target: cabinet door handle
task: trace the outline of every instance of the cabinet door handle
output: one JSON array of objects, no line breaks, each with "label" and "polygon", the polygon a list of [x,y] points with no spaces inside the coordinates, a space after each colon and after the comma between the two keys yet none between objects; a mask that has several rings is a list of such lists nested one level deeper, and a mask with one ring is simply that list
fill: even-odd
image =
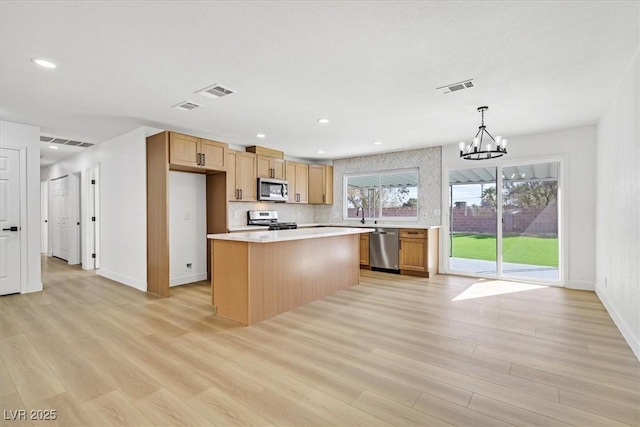
[{"label": "cabinet door handle", "polygon": [[399,248],[401,251],[402,247],[402,240],[399,240]]},{"label": "cabinet door handle", "polygon": [[235,199],[238,199],[239,197],[238,189],[235,189]]},{"label": "cabinet door handle", "polygon": [[323,193],[322,200],[322,202],[325,203],[326,197]]},{"label": "cabinet door handle", "polygon": [[237,190],[239,191],[239,197],[240,195],[239,199],[242,199],[243,197],[243,190],[241,189]]},{"label": "cabinet door handle", "polygon": [[206,158],[204,153],[201,154],[202,164],[200,165],[205,166],[206,162]]},{"label": "cabinet door handle", "polygon": [[417,232],[410,231],[406,233],[411,234],[415,235],[419,233]]},{"label": "cabinet door handle", "polygon": [[201,165],[201,154],[199,153],[197,153],[197,165]]}]

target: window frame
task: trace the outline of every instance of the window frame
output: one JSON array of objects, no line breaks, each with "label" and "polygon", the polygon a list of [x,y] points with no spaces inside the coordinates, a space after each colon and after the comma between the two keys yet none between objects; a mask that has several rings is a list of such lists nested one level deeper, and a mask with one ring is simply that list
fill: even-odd
[{"label": "window frame", "polygon": [[417,203],[415,216],[406,217],[406,216],[398,217],[382,216],[383,206],[382,202],[378,207],[378,213],[380,216],[372,218],[365,218],[366,220],[373,221],[380,221],[415,222],[419,220],[420,210],[420,167],[413,167],[380,171],[347,173],[343,174],[343,220],[348,221],[360,221],[361,218],[348,217],[349,203],[347,196],[348,194],[348,178],[376,175],[378,176],[378,185],[377,190],[382,192],[382,176],[403,173],[416,172],[416,195]]}]

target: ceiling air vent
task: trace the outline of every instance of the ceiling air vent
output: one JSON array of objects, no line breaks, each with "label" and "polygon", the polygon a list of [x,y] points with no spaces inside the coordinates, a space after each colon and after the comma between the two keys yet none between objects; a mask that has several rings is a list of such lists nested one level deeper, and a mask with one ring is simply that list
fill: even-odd
[{"label": "ceiling air vent", "polygon": [[58,138],[46,136],[41,136],[40,139],[41,142],[56,144],[86,148],[93,146],[94,144],[92,143],[70,140],[62,138]]},{"label": "ceiling air vent", "polygon": [[185,101],[173,106],[173,108],[176,108],[185,111],[190,111],[199,107],[200,107],[200,105],[192,102],[186,101]]},{"label": "ceiling air vent", "polygon": [[196,94],[211,98],[217,98],[225,96],[234,93],[233,91],[227,88],[221,86],[217,84],[212,85],[206,88],[196,92]]},{"label": "ceiling air vent", "polygon": [[443,94],[446,94],[462,90],[471,88],[476,86],[476,82],[472,79],[471,79],[451,84],[440,87],[435,89]]}]

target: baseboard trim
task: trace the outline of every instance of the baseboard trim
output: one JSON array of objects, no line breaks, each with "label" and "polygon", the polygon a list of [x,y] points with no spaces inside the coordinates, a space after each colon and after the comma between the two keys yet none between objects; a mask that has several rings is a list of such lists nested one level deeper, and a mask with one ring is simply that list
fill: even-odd
[{"label": "baseboard trim", "polygon": [[601,294],[596,290],[595,292],[617,327],[635,355],[640,362],[640,338],[635,336],[624,320],[617,311],[611,304],[608,299]]},{"label": "baseboard trim", "polygon": [[142,282],[136,279],[127,276],[112,272],[108,270],[102,268],[97,270],[96,269],[97,274],[104,277],[115,281],[127,286],[132,287],[143,292],[147,292],[147,286],[146,282]]},{"label": "baseboard trim", "polygon": [[202,273],[196,273],[178,277],[170,278],[170,287],[172,287],[186,284],[200,281],[207,280],[207,271]]},{"label": "baseboard trim", "polygon": [[581,290],[594,291],[595,289],[594,283],[589,281],[584,281],[568,280],[565,285],[564,287],[570,289]]}]

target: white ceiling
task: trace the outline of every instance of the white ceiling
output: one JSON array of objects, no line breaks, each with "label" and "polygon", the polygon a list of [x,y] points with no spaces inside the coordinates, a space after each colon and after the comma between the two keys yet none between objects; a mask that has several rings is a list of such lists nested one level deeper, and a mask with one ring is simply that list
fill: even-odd
[{"label": "white ceiling", "polygon": [[[473,138],[479,123],[478,105],[489,105],[485,123],[492,134],[501,134],[517,145],[517,135],[597,123],[640,44],[640,2],[477,2],[54,2],[0,1],[0,119],[39,126],[43,135],[99,143],[144,125],[190,133],[237,145],[265,145],[299,158],[326,159],[453,143]],[[237,92],[215,101],[193,93],[217,82]],[[446,95],[439,94],[434,88],[474,77],[478,87]],[[185,99],[203,105],[190,113],[170,107]],[[47,58],[59,66],[53,71],[34,66],[30,58]],[[328,118],[331,123],[320,125],[318,118]],[[257,132],[268,136],[257,140]]]}]

